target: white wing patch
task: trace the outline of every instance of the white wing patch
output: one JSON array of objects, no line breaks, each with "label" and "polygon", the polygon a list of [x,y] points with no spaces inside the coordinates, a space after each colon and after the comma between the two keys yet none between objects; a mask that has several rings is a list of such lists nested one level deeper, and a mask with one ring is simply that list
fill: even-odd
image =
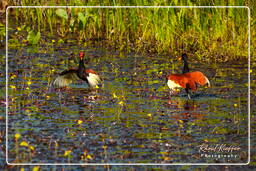
[{"label": "white wing patch", "polygon": [[99,76],[95,74],[91,73],[90,72],[88,77],[87,77],[89,85],[91,86],[89,87],[94,87],[94,88],[100,84],[101,80]]},{"label": "white wing patch", "polygon": [[167,83],[168,87],[172,90],[176,88],[180,88],[181,86],[173,81],[172,80],[168,80]]},{"label": "white wing patch", "polygon": [[57,87],[63,87],[67,86],[72,83],[72,80],[66,79],[65,80],[64,76],[59,76],[54,80],[53,85]]},{"label": "white wing patch", "polygon": [[75,79],[79,78],[75,75],[77,74],[72,73],[71,73],[64,75],[60,75],[56,77],[57,78],[53,81],[53,85],[56,87],[60,87],[59,88],[61,87],[65,87],[72,83],[72,81],[75,77]]},{"label": "white wing patch", "polygon": [[210,87],[210,83],[207,77],[205,77],[206,81],[206,82],[208,85],[208,87]]}]

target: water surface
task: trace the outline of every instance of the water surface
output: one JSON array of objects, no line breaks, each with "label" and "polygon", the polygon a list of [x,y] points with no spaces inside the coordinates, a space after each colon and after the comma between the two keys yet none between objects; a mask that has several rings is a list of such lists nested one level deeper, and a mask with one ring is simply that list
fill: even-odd
[{"label": "water surface", "polygon": [[[200,87],[198,91],[193,93],[192,100],[188,100],[184,90],[174,96],[170,96],[166,81],[167,74],[174,73],[181,73],[183,64],[174,56],[145,55],[112,51],[101,47],[91,47],[87,48],[69,45],[55,47],[47,47],[12,50],[9,53],[9,83],[8,87],[9,109],[8,133],[9,157],[9,162],[72,163],[167,163],[247,162],[248,137],[247,133],[248,99],[248,84],[247,61],[241,61],[230,63],[206,64],[193,58],[189,60],[191,70],[198,70],[204,72],[211,82],[211,88]],[[67,89],[50,89],[50,83],[60,72],[68,68],[77,68],[79,50],[84,50],[90,60],[88,67],[98,72],[104,80],[104,88],[91,91],[83,81],[77,81]],[[216,146],[221,145],[240,147],[240,150],[231,152],[238,157],[205,157],[204,154],[232,154],[228,152],[200,152],[200,145]],[[21,141],[27,142],[29,146],[20,146]],[[20,138],[15,140],[15,134],[21,134]],[[1,80],[2,84],[6,80]]]}]

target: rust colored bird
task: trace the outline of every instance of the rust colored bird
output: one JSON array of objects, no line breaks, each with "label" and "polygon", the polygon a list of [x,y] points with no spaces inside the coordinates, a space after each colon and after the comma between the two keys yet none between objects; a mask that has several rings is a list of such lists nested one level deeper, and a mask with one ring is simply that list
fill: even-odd
[{"label": "rust colored bird", "polygon": [[196,91],[198,87],[198,85],[204,86],[204,85],[208,84],[209,87],[210,85],[210,83],[208,79],[202,72],[198,71],[190,72],[188,65],[187,59],[187,55],[186,54],[182,54],[182,59],[184,63],[182,74],[171,74],[167,76],[167,84],[170,89],[170,93],[173,94],[177,88],[184,88],[186,91],[188,98],[189,99],[191,99],[189,90]]}]

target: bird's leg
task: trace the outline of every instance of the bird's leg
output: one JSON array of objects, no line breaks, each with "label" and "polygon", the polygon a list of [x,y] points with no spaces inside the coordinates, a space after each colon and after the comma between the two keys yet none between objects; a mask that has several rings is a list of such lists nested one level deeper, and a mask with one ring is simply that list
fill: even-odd
[{"label": "bird's leg", "polygon": [[172,95],[172,91],[170,89],[169,93],[170,97]]},{"label": "bird's leg", "polygon": [[171,89],[169,92],[169,93],[171,97],[174,93],[174,90]]},{"label": "bird's leg", "polygon": [[188,94],[188,98],[190,101],[191,98],[189,92]]},{"label": "bird's leg", "polygon": [[185,89],[189,100],[190,98],[191,100],[190,94],[188,89],[187,88]]}]

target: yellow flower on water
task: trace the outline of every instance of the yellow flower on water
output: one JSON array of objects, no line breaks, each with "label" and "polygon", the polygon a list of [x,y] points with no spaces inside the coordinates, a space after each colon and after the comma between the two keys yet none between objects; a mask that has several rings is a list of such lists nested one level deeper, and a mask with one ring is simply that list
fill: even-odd
[{"label": "yellow flower on water", "polygon": [[161,152],[159,153],[163,155],[168,155],[168,152],[163,151]]},{"label": "yellow flower on water", "polygon": [[184,123],[184,121],[182,120],[177,120],[181,123]]},{"label": "yellow flower on water", "polygon": [[121,100],[118,104],[122,106],[124,105],[124,102],[122,101]]},{"label": "yellow flower on water", "polygon": [[33,84],[32,83],[30,80],[26,83],[29,85]]},{"label": "yellow flower on water", "polygon": [[27,147],[28,145],[29,144],[25,141],[22,141],[20,144],[20,146],[24,146]]},{"label": "yellow flower on water", "polygon": [[103,145],[102,147],[103,149],[107,149],[107,146]]},{"label": "yellow flower on water", "polygon": [[23,168],[21,168],[20,171],[25,171],[25,169]]},{"label": "yellow flower on water", "polygon": [[29,90],[31,88],[27,87],[26,86],[26,90]]},{"label": "yellow flower on water", "polygon": [[239,106],[235,103],[234,106],[235,107]]},{"label": "yellow flower on water", "polygon": [[79,125],[83,123],[83,121],[82,120],[78,120],[77,123],[78,125],[79,123]]},{"label": "yellow flower on water", "polygon": [[16,28],[18,29],[16,30],[21,31],[21,28],[19,27]]},{"label": "yellow flower on water", "polygon": [[88,154],[86,157],[88,157],[86,158],[91,160],[92,158],[92,156]]},{"label": "yellow flower on water", "polygon": [[10,85],[10,88],[15,89],[17,87],[14,85]]},{"label": "yellow flower on water", "polygon": [[49,100],[50,98],[51,97],[47,95],[46,98],[46,100]]},{"label": "yellow flower on water", "polygon": [[14,74],[10,76],[10,79],[13,79],[17,77],[18,76]]},{"label": "yellow flower on water", "polygon": [[55,41],[56,40],[52,39],[52,43],[55,43]]},{"label": "yellow flower on water", "polygon": [[117,97],[115,93],[113,93],[113,97],[116,98],[117,98]]},{"label": "yellow flower on water", "polygon": [[252,69],[250,69],[250,73],[252,73]]},{"label": "yellow flower on water", "polygon": [[40,167],[39,166],[35,166],[32,170],[33,171],[39,171]]},{"label": "yellow flower on water", "polygon": [[150,113],[146,115],[149,117],[152,117],[152,114]]},{"label": "yellow flower on water", "polygon": [[34,151],[36,149],[32,146],[30,145],[28,146],[30,150]]},{"label": "yellow flower on water", "polygon": [[69,154],[73,151],[70,150],[66,150],[68,151],[65,151],[64,156],[66,156],[71,155]]},{"label": "yellow flower on water", "polygon": [[97,89],[99,89],[99,86],[97,85],[94,87]]},{"label": "yellow flower on water", "polygon": [[17,141],[21,136],[21,134],[17,133],[15,135],[15,140]]},{"label": "yellow flower on water", "polygon": [[176,88],[175,91],[180,92],[180,89],[178,88]]}]

